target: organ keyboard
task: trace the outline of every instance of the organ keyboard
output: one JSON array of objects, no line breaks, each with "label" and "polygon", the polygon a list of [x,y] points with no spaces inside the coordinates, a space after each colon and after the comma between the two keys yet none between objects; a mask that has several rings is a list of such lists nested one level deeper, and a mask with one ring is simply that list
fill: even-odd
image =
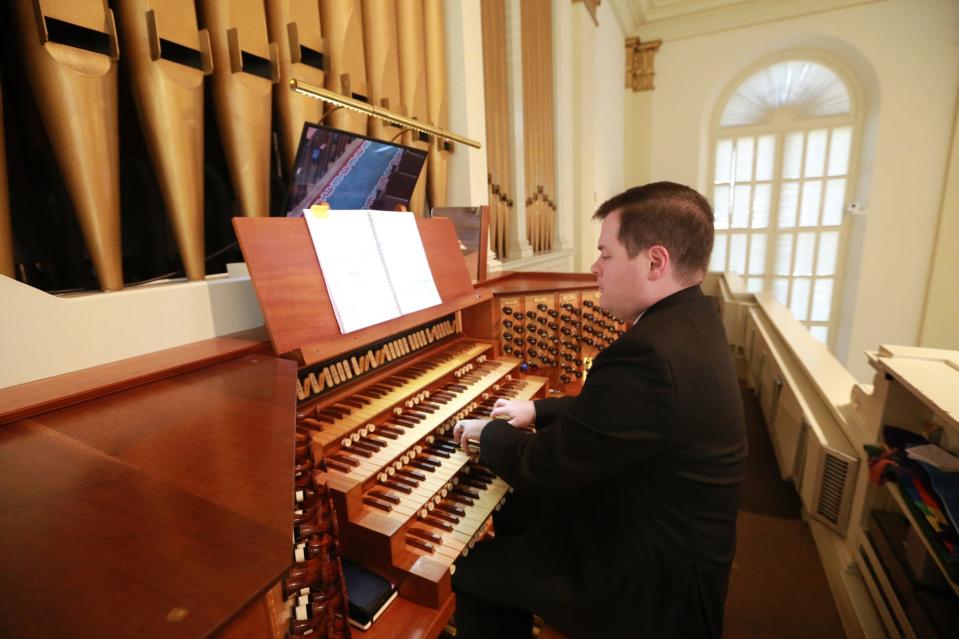
[{"label": "organ keyboard", "polygon": [[342,554],[399,584],[401,598],[447,613],[452,600],[451,579],[455,560],[489,529],[488,520],[509,492],[509,486],[481,464],[477,457],[462,451],[448,435],[453,425],[462,418],[488,417],[497,396],[527,399],[544,395],[549,384],[545,377],[526,376],[522,360],[498,357],[495,339],[474,339],[463,332],[461,313],[492,298],[490,292],[473,290],[451,223],[444,219],[417,220],[443,304],[341,336],[303,219],[236,219],[235,226],[276,351],[300,359],[296,432],[309,444],[320,470],[314,471],[315,483],[322,484],[332,497],[338,525],[338,543]]}]

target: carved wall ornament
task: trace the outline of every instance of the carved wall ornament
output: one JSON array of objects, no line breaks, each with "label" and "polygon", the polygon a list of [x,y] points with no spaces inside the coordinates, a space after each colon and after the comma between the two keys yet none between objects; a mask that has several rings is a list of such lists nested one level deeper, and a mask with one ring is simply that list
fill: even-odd
[{"label": "carved wall ornament", "polygon": [[625,86],[636,92],[654,90],[654,56],[661,46],[663,40],[656,40],[642,43],[638,37],[626,38],[625,44],[626,48],[626,69]]}]

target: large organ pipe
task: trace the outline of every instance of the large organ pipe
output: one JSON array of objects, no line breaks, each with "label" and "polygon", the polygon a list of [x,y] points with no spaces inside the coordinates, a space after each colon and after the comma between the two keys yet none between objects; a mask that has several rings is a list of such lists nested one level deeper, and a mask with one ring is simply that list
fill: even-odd
[{"label": "large organ pipe", "polygon": [[118,291],[123,285],[120,238],[119,160],[116,62],[119,55],[113,16],[105,0],[22,0],[10,4],[16,19],[21,51],[39,111],[78,219],[101,289]]},{"label": "large organ pipe", "polygon": [[[426,50],[426,72],[429,122],[440,129],[448,129],[448,102],[447,95],[444,16],[442,0],[424,0],[424,23]],[[430,202],[433,207],[445,207],[447,202],[448,163],[450,144],[435,137],[430,147],[427,180],[427,188]]]},{"label": "large organ pipe", "polygon": [[138,115],[185,271],[189,280],[202,280],[205,274],[204,246],[203,147],[204,143],[203,76],[211,72],[212,64],[209,37],[206,31],[198,31],[194,3],[190,0],[118,0],[117,7],[124,52],[123,63],[130,80]]},{"label": "large organ pipe", "polygon": [[316,0],[267,0],[267,14],[270,39],[278,45],[279,81],[274,88],[274,101],[278,116],[280,143],[284,168],[288,172],[292,170],[304,122],[320,122],[323,115],[323,103],[290,90],[289,83],[293,77],[322,87],[325,79],[324,67],[328,55],[321,31],[319,4]]},{"label": "large organ pipe", "polygon": [[[360,0],[323,0],[320,4],[323,33],[330,53],[330,63],[326,76],[326,88],[342,95],[368,101],[369,92],[367,84],[365,55],[363,41],[363,23]],[[365,135],[367,130],[366,116],[346,109],[337,109],[330,114],[328,121],[333,127]]]},{"label": "large organ pipe", "polygon": [[[397,0],[397,19],[401,98],[403,102],[401,112],[410,117],[425,122],[429,122],[427,100],[424,40],[423,0]],[[421,174],[410,201],[410,209],[420,215],[425,215],[426,178]],[[404,143],[425,150],[429,150],[429,138],[414,132],[404,133]]]},{"label": "large organ pipe", "polygon": [[[397,45],[397,20],[395,3],[378,0],[363,0],[363,27],[365,43],[366,64],[370,103],[378,107],[408,115],[399,111],[402,104],[399,79],[399,69]],[[369,118],[369,134],[373,137],[388,141],[397,135],[401,130],[384,122],[378,118]]]},{"label": "large organ pipe", "polygon": [[0,274],[9,277],[14,277],[14,264],[12,234],[10,217],[8,181],[4,134],[2,99],[2,91],[0,91]]},{"label": "large organ pipe", "polygon": [[268,40],[265,11],[262,2],[229,2],[218,0],[202,0],[200,4],[205,26],[209,31],[212,42],[214,67],[213,76],[214,100],[219,128],[233,186],[239,201],[240,213],[245,216],[269,216],[270,175],[271,109],[272,85],[277,79],[277,46]]}]

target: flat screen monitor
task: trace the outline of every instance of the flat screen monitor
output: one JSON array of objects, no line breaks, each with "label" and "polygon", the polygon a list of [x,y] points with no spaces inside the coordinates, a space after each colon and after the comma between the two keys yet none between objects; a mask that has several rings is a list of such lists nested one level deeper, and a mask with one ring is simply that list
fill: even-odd
[{"label": "flat screen monitor", "polygon": [[316,124],[306,123],[302,132],[292,174],[286,209],[288,217],[303,216],[303,210],[325,201],[333,209],[367,209],[396,210],[400,205],[407,207],[427,155],[427,151],[386,142]]}]

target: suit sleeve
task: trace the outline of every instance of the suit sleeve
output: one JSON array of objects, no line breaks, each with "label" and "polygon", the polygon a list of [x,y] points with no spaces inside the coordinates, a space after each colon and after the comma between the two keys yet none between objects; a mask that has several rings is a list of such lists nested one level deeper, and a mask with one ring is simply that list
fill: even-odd
[{"label": "suit sleeve", "polygon": [[670,420],[675,394],[668,363],[652,345],[641,343],[612,345],[597,358],[581,394],[567,402],[547,405],[547,411],[555,409],[559,411],[548,428],[531,434],[514,428],[505,421],[495,419],[485,427],[481,436],[481,454],[492,469],[516,489],[534,495],[559,488],[585,485],[611,477],[630,467],[663,454],[670,444]]},{"label": "suit sleeve", "polygon": [[576,398],[572,396],[565,397],[546,398],[534,401],[535,415],[535,423],[538,431],[547,428],[558,419],[558,417],[570,407]]}]

